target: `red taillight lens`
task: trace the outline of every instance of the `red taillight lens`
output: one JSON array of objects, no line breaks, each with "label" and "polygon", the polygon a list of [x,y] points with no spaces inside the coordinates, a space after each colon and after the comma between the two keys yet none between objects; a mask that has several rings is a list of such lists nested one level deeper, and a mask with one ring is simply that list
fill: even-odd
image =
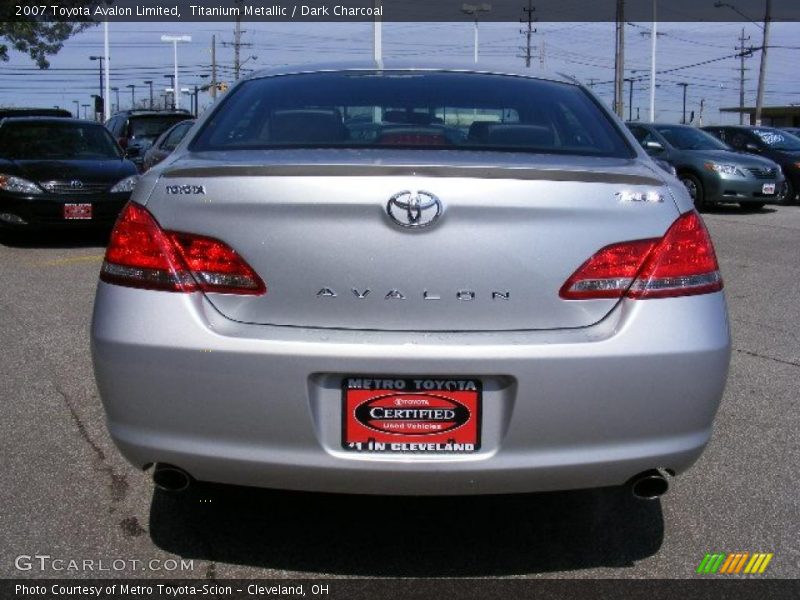
[{"label": "red taillight lens", "polygon": [[262,294],[266,292],[264,283],[248,264],[228,245],[216,239],[185,233],[163,231],[149,212],[138,204],[129,203],[122,212],[113,230],[99,278],[105,282],[132,287],[178,292],[200,291],[235,294]]},{"label": "red taillight lens", "polygon": [[719,291],[723,288],[723,284],[711,238],[700,216],[695,211],[683,214],[670,228],[648,258],[636,280],[626,295],[632,298],[652,298],[671,297],[702,294]]},{"label": "red taillight lens", "polygon": [[662,239],[640,240],[611,245],[600,250],[577,270],[560,289],[560,297],[567,299],[619,298],[625,296],[637,299],[671,297],[710,293],[721,290],[723,286],[711,239],[700,217],[696,212],[689,212],[678,218],[671,226]]}]

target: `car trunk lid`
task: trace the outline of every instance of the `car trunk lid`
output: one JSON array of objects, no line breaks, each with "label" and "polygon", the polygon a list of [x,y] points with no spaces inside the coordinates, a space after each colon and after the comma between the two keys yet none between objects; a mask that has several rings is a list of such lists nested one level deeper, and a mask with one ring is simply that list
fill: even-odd
[{"label": "car trunk lid", "polygon": [[[563,300],[558,289],[580,265],[602,247],[620,241],[661,237],[679,213],[657,173],[637,160],[547,156],[479,152],[274,150],[223,155],[203,153],[169,166],[156,186],[147,205],[165,229],[190,232],[218,238],[231,245],[267,283],[265,296],[207,295],[220,314],[239,322],[304,327],[423,331],[481,331],[573,328],[589,326],[601,320],[617,304],[617,299]],[[425,203],[435,196],[441,204],[441,217],[427,226],[409,226],[408,199],[416,197]],[[623,202],[620,192],[661,192],[664,202]],[[394,211],[399,223],[389,214],[390,199],[400,194],[401,204]]]}]

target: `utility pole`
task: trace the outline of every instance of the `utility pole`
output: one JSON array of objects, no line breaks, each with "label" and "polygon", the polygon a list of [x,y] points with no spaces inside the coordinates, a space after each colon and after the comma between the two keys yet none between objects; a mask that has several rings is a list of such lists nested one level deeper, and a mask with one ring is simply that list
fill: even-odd
[{"label": "utility pole", "polygon": [[771,0],[766,0],[766,7],[763,30],[763,43],[761,51],[761,58],[759,74],[757,97],[755,116],[755,125],[761,126],[761,116],[763,104],[764,86],[767,64],[767,59],[769,40],[769,35],[771,19]]},{"label": "utility pole", "polygon": [[748,50],[745,46],[745,42],[750,40],[749,36],[745,37],[745,29],[743,26],[739,40],[740,45],[735,48],[739,51],[740,63],[740,79],[739,102],[739,124],[743,126],[744,122],[745,87],[745,84],[745,59],[752,55],[752,49]]},{"label": "utility pole", "polygon": [[683,87],[683,108],[681,124],[686,124],[686,107],[687,91],[688,83],[679,83],[676,85]]},{"label": "utility pole", "polygon": [[212,100],[216,100],[217,92],[217,75],[216,52],[216,36],[212,34],[211,57],[212,68],[211,79],[211,92]]},{"label": "utility pole", "polygon": [[623,97],[624,79],[624,66],[625,62],[624,53],[624,30],[625,26],[624,7],[625,0],[617,0],[616,7],[616,40],[615,63],[614,109],[614,111],[620,118],[624,118],[624,101]]},{"label": "utility pole", "polygon": [[526,68],[530,68],[531,59],[532,55],[531,50],[532,50],[531,45],[532,35],[537,31],[533,27],[535,7],[533,5],[533,0],[528,0],[528,4],[527,8],[523,7],[523,11],[526,15],[520,19],[521,24],[526,24],[526,28],[520,31],[521,34],[525,35],[526,39],[526,45],[522,49],[524,53],[525,64]]}]

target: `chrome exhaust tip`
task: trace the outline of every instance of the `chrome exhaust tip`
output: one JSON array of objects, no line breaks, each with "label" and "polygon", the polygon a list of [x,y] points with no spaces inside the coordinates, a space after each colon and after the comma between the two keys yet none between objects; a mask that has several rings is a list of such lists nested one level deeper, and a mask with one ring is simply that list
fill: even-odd
[{"label": "chrome exhaust tip", "polygon": [[181,469],[172,465],[159,463],[155,465],[152,476],[155,486],[159,489],[168,492],[180,492],[185,490],[190,486],[192,479],[190,475]]},{"label": "chrome exhaust tip", "polygon": [[669,488],[669,483],[664,473],[658,469],[652,469],[635,476],[631,481],[630,485],[633,496],[642,500],[656,500],[665,494]]}]

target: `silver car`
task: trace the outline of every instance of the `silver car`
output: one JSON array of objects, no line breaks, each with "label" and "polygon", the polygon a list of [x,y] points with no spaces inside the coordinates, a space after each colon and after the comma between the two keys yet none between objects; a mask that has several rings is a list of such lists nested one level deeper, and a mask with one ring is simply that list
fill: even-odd
[{"label": "silver car", "polygon": [[627,484],[642,498],[666,492],[667,479],[694,464],[707,444],[728,373],[730,340],[723,285],[711,240],[682,183],[654,164],[623,126],[589,91],[570,80],[484,71],[351,65],[259,73],[237,84],[195,127],[172,155],[142,178],[114,230],[101,271],[91,333],[95,373],[112,437],[124,456],[139,469],[153,468],[157,486],[175,491],[195,480],[299,490],[378,494],[477,494],[526,492]]}]

